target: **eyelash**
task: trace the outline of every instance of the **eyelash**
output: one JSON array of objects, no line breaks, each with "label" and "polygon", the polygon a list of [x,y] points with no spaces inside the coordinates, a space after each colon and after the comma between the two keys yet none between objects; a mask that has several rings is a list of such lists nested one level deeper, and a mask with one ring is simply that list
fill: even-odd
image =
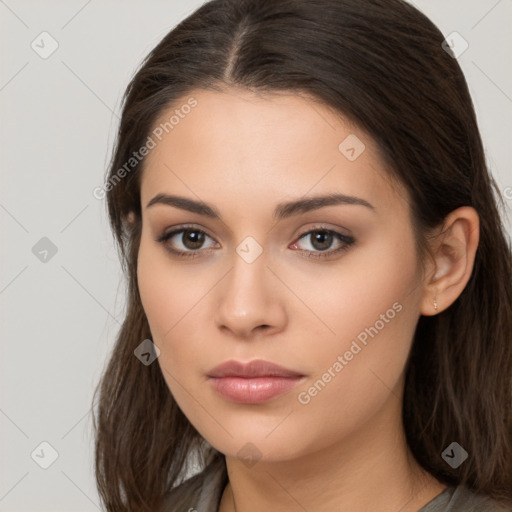
[{"label": "eyelash", "polygon": [[[324,227],[316,227],[305,232],[297,238],[297,242],[302,239],[314,233],[321,232],[334,235],[339,241],[343,243],[339,248],[333,250],[319,251],[313,251],[302,249],[297,250],[302,253],[308,253],[308,258],[319,258],[317,259],[327,258],[339,253],[346,251],[355,241],[355,239],[331,229]],[[183,226],[164,234],[155,240],[158,242],[165,244],[169,239],[178,234],[183,233],[188,230],[205,235],[210,238],[206,232],[193,226]],[[167,245],[166,249],[173,254],[179,257],[188,258],[193,258],[200,257],[202,252],[213,250],[211,249],[203,249],[184,251],[175,249]]]}]

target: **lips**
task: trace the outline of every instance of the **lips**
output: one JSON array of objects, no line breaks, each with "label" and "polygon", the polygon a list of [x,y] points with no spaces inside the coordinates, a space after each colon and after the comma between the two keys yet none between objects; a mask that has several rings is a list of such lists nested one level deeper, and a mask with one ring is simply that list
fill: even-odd
[{"label": "lips", "polygon": [[285,368],[279,365],[263,360],[254,360],[248,363],[244,363],[233,360],[229,360],[219,365],[212,369],[207,376],[216,378],[231,377],[253,378],[262,377],[303,377],[304,375],[294,371]]},{"label": "lips", "polygon": [[264,402],[276,397],[288,391],[304,379],[304,375],[267,361],[257,360],[246,363],[231,360],[213,368],[208,375],[212,387],[224,398],[232,402],[247,404],[255,404]]}]

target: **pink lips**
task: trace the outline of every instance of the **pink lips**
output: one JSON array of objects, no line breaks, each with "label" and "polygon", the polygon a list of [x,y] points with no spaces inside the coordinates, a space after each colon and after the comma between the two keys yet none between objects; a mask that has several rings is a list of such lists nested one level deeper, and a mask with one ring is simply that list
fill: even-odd
[{"label": "pink lips", "polygon": [[305,376],[299,373],[269,362],[261,360],[254,360],[248,363],[243,363],[231,360],[215,367],[208,374],[209,380],[214,388],[224,397],[233,402],[251,404],[260,403],[271,399],[289,390],[302,380]]}]

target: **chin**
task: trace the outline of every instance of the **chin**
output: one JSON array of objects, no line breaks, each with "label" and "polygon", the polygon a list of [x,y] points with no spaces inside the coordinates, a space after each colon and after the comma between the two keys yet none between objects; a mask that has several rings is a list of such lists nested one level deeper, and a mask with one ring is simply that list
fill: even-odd
[{"label": "chin", "polygon": [[221,436],[211,436],[202,433],[203,437],[217,450],[227,457],[256,462],[275,462],[292,460],[304,454],[304,437],[299,428],[292,429],[281,426],[275,427],[280,421],[273,421],[273,428],[263,427],[259,428],[253,424],[243,422],[243,423],[225,425],[225,427],[233,437],[226,433]]}]

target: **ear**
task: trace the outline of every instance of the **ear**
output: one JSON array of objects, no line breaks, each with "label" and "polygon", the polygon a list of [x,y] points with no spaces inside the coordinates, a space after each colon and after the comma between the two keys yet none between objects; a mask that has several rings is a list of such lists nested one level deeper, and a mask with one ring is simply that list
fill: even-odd
[{"label": "ear", "polygon": [[[479,240],[479,218],[475,208],[465,206],[452,211],[446,218],[441,228],[430,244],[433,260],[428,263],[428,269],[425,274],[424,289],[420,307],[421,314],[427,316],[435,315],[446,309],[457,299],[464,289],[471,276]],[[437,311],[434,305],[437,301]]]},{"label": "ear", "polygon": [[133,228],[136,223],[137,217],[134,211],[130,211],[126,214],[125,214],[123,218],[122,218],[124,226],[128,228]]}]

